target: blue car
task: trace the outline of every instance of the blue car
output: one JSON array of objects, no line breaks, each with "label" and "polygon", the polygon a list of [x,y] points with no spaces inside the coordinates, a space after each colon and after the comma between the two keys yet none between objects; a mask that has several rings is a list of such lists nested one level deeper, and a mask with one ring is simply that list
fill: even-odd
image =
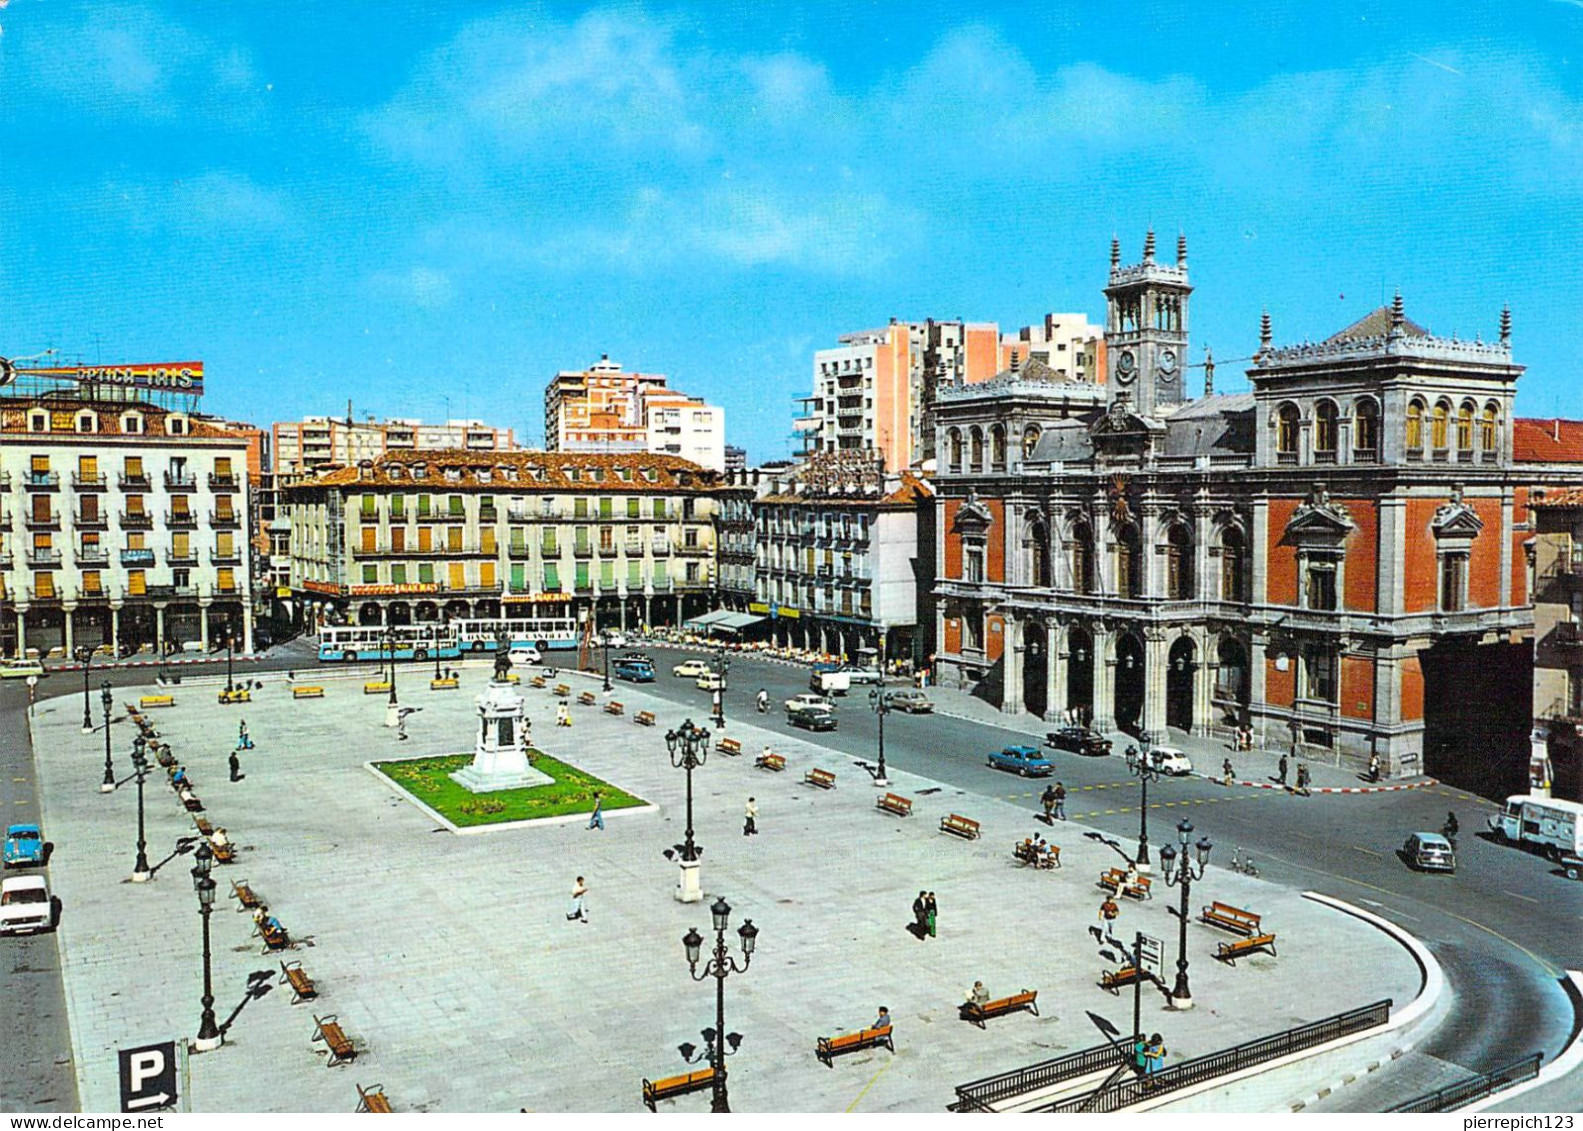
[{"label": "blue car", "polygon": [[1011,746],[987,755],[987,762],[990,767],[1012,771],[1024,776],[1047,776],[1053,772],[1054,766],[1037,748],[1029,746]]},{"label": "blue car", "polygon": [[651,661],[632,658],[622,658],[613,662],[613,674],[620,679],[633,682],[646,683],[651,683],[655,681],[655,669]]},{"label": "blue car", "polygon": [[44,843],[39,826],[30,824],[20,824],[7,827],[3,853],[5,867],[18,867],[34,865],[41,865],[44,861]]}]

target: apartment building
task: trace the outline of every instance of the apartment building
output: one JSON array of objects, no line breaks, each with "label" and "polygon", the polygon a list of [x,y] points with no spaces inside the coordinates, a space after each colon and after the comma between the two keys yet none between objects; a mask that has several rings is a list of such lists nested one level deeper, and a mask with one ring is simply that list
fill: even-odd
[{"label": "apartment building", "polygon": [[353,466],[362,460],[377,459],[388,451],[459,449],[478,451],[508,451],[517,447],[513,429],[497,428],[479,420],[450,420],[443,423],[425,423],[418,419],[357,420],[327,416],[309,416],[296,421],[278,422],[272,426],[272,472],[287,481],[331,464]]},{"label": "apartment building", "polygon": [[561,371],[547,384],[545,396],[546,448],[551,451],[642,452],[679,457],[716,472],[725,471],[725,410],[667,386],[664,375],[624,371],[622,365],[603,355],[599,362],[582,371]]},{"label": "apartment building", "polygon": [[[1530,504],[1533,526],[1531,574],[1534,598],[1534,660],[1529,788],[1533,791],[1583,801],[1583,487],[1536,492]],[[1583,422],[1556,421],[1556,440],[1564,424],[1576,449],[1583,449]]]}]

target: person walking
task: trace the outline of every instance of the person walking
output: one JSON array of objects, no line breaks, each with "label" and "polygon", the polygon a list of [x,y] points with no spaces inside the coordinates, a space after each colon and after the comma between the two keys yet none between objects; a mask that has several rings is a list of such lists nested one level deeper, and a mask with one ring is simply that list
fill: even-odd
[{"label": "person walking", "polygon": [[1120,909],[1113,896],[1107,894],[1099,907],[1098,918],[1105,926],[1106,933],[1110,933],[1110,925],[1119,917]]},{"label": "person walking", "polygon": [[1377,783],[1380,779],[1380,759],[1377,753],[1371,753],[1368,764],[1368,778],[1371,783]]},{"label": "person walking", "polygon": [[595,806],[590,818],[587,828],[591,830],[596,828],[601,831],[605,831],[605,823],[602,810],[602,794],[596,790],[594,794]]},{"label": "person walking", "polygon": [[915,933],[920,940],[926,938],[928,934],[928,913],[926,900],[927,892],[920,891],[912,906],[913,913],[915,918]]},{"label": "person walking", "polygon": [[1063,821],[1067,820],[1065,808],[1067,793],[1064,783],[1057,781],[1054,790],[1054,806],[1056,819]]},{"label": "person walking", "polygon": [[586,900],[588,889],[583,876],[577,876],[572,890],[570,904],[566,919],[571,920],[577,920],[588,923],[587,904]]},{"label": "person walking", "polygon": [[1045,823],[1052,824],[1056,798],[1054,785],[1049,785],[1043,792],[1041,799]]},{"label": "person walking", "polygon": [[564,700],[557,703],[556,725],[559,727],[571,727],[571,721],[570,712],[567,704]]},{"label": "person walking", "polygon": [[1309,771],[1305,763],[1299,763],[1297,768],[1296,785],[1296,792],[1300,795],[1305,796],[1309,796],[1309,788],[1310,780]]},{"label": "person walking", "polygon": [[243,779],[245,775],[241,774],[239,754],[237,750],[234,750],[230,753],[228,761],[230,778],[231,783],[237,782]]},{"label": "person walking", "polygon": [[1288,755],[1282,754],[1278,762],[1278,773],[1277,782],[1283,786],[1287,785],[1288,767]]},{"label": "person walking", "polygon": [[237,748],[241,750],[249,750],[253,749],[253,743],[250,737],[245,719],[239,721],[239,734]]},{"label": "person walking", "polygon": [[745,806],[745,822],[743,836],[757,835],[756,820],[758,813],[755,797],[749,796]]},{"label": "person walking", "polygon": [[927,929],[930,938],[937,937],[937,916],[938,912],[935,892],[929,891],[925,900]]},{"label": "person walking", "polygon": [[1232,762],[1228,757],[1223,760],[1223,785],[1230,787],[1234,782],[1234,774]]}]

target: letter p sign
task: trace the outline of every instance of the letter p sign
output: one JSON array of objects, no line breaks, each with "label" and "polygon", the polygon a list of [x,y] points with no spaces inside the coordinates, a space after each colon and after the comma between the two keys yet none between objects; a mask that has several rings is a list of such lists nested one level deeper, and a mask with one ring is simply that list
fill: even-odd
[{"label": "letter p sign", "polygon": [[125,1113],[164,1108],[174,1103],[177,1097],[175,1042],[169,1041],[158,1044],[136,1048],[119,1050],[121,1111]]}]

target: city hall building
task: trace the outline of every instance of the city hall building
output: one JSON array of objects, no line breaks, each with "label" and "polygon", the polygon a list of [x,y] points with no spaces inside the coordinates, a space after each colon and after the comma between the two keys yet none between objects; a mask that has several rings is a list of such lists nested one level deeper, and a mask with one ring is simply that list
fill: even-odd
[{"label": "city hall building", "polygon": [[940,391],[938,407],[938,678],[975,689],[1007,711],[1027,710],[1052,721],[1073,710],[1099,726],[1165,740],[1169,729],[1210,736],[1250,726],[1259,745],[1359,767],[1375,754],[1389,773],[1429,772],[1462,783],[1525,786],[1533,614],[1528,583],[1529,493],[1534,486],[1577,483],[1581,469],[1514,440],[1513,403],[1522,367],[1513,363],[1508,312],[1491,342],[1434,336],[1408,318],[1400,297],[1322,342],[1276,346],[1268,314],[1248,372],[1252,392],[1214,395],[1212,359],[1203,367],[1204,396],[1188,391],[1190,279],[1184,238],[1173,261],[1157,259],[1151,232],[1140,263],[1123,266],[1114,241],[1107,287],[1106,370],[1097,384],[1062,381],[1036,362],[1018,364],[986,383]]}]

